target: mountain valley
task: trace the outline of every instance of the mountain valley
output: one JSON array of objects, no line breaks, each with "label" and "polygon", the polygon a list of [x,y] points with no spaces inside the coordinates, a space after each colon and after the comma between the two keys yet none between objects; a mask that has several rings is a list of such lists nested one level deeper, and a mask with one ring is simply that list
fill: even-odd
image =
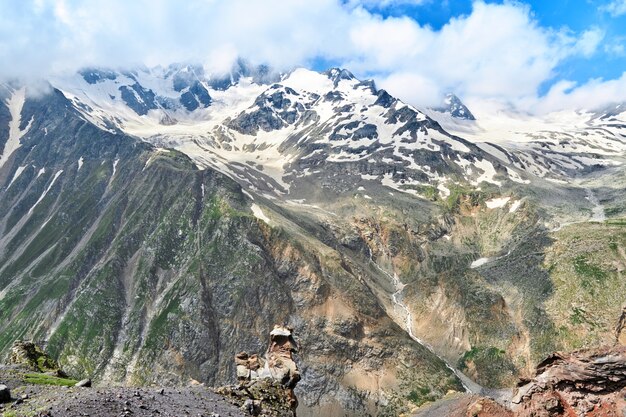
[{"label": "mountain valley", "polygon": [[317,72],[300,68],[285,74],[239,61],[227,76],[215,76],[192,64],[122,71],[92,68],[50,80],[45,89],[9,82],[0,87],[0,353],[5,354],[16,339],[41,340],[66,371],[77,378],[130,386],[185,385],[195,381],[214,386],[234,381],[234,355],[242,350],[263,352],[265,336],[274,324],[289,324],[302,348],[298,356],[303,378],[296,389],[300,402],[299,415],[400,415],[458,390],[506,400],[520,378],[531,379],[536,366],[549,354],[623,342],[620,320],[626,300],[626,207],[624,161],[626,146],[626,107],[620,104],[604,109],[552,114],[542,118],[510,112],[489,118],[450,95],[445,108],[418,109],[342,69]]}]

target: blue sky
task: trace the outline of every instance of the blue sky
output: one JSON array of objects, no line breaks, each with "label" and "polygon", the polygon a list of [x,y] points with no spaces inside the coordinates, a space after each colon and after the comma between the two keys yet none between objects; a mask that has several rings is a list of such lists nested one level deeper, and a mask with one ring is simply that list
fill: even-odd
[{"label": "blue sky", "polygon": [[238,56],[285,71],[298,65],[321,69],[331,65],[345,67],[360,77],[371,77],[383,88],[415,105],[434,105],[447,92],[452,91],[467,101],[494,101],[535,112],[604,105],[626,99],[626,0],[561,0],[541,1],[443,0],[149,0],[109,0],[102,2],[87,0],[1,0],[0,10],[0,77],[43,78],[87,66],[126,68],[144,64],[150,66],[189,61],[203,63],[209,71],[224,72]]},{"label": "blue sky", "polygon": [[[587,57],[573,56],[563,60],[555,69],[554,77],[541,84],[538,93],[544,95],[553,84],[565,78],[582,84],[592,78],[614,79],[620,77],[626,69],[626,1],[612,2],[615,7],[624,9],[623,13],[611,13],[609,8],[611,1],[595,0],[556,0],[544,1],[531,0],[516,2],[522,6],[528,7],[532,17],[540,26],[557,30],[566,30],[574,33],[596,28],[603,33],[603,46],[592,55]],[[385,4],[374,2],[366,5],[368,9],[385,17],[397,17],[408,16],[423,25],[427,25],[439,30],[453,18],[472,14],[473,0],[444,0],[444,1],[400,2]],[[488,4],[503,4],[503,1],[484,0]]]}]

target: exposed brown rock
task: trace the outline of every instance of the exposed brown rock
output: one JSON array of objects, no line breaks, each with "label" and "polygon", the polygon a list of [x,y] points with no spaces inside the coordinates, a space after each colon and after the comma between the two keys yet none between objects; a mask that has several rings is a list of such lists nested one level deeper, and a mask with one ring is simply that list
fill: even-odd
[{"label": "exposed brown rock", "polygon": [[508,409],[490,399],[466,395],[461,397],[441,401],[418,413],[418,417],[607,417],[626,417],[626,345],[589,350],[583,350],[570,353],[557,352],[551,355],[538,365],[535,377],[531,380],[523,381],[512,400],[512,409]]},{"label": "exposed brown rock", "polygon": [[469,406],[465,415],[467,417],[513,417],[514,413],[502,406],[491,399],[486,398],[482,398],[472,403]]},{"label": "exposed brown rock", "polygon": [[616,416],[623,417],[626,409],[626,345],[618,347],[579,351],[571,353],[555,353],[539,364],[535,378],[527,384],[519,388],[513,400],[516,416],[525,417],[587,416],[592,417]]}]

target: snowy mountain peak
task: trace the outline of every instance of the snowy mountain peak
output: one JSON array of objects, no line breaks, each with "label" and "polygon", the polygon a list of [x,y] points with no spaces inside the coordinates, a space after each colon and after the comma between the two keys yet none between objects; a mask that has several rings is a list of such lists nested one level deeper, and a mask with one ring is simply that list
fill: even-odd
[{"label": "snowy mountain peak", "polygon": [[336,68],[332,68],[324,73],[333,83],[336,88],[341,80],[354,80],[355,76],[349,71],[345,69]]},{"label": "snowy mountain peak", "polygon": [[443,113],[449,114],[453,117],[458,119],[469,120],[476,120],[474,116],[470,111],[457,96],[451,93],[445,95],[443,106],[442,106],[433,110]]}]

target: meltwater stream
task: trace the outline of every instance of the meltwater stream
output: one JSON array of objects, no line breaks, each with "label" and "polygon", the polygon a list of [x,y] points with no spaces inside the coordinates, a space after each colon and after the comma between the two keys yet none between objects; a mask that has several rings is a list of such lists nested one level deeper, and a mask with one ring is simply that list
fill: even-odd
[{"label": "meltwater stream", "polygon": [[402,293],[406,285],[401,282],[396,274],[392,275],[386,271],[374,261],[370,249],[370,261],[374,264],[377,269],[390,278],[394,286],[395,291],[392,295],[392,299],[394,306],[404,312],[404,327],[410,337],[415,341],[426,348],[443,362],[447,368],[453,372],[461,382],[466,392],[479,395],[487,395],[487,390],[472,380],[460,371],[452,366],[447,360],[435,352],[432,346],[422,340],[415,335],[412,328],[412,314],[402,299]]}]

